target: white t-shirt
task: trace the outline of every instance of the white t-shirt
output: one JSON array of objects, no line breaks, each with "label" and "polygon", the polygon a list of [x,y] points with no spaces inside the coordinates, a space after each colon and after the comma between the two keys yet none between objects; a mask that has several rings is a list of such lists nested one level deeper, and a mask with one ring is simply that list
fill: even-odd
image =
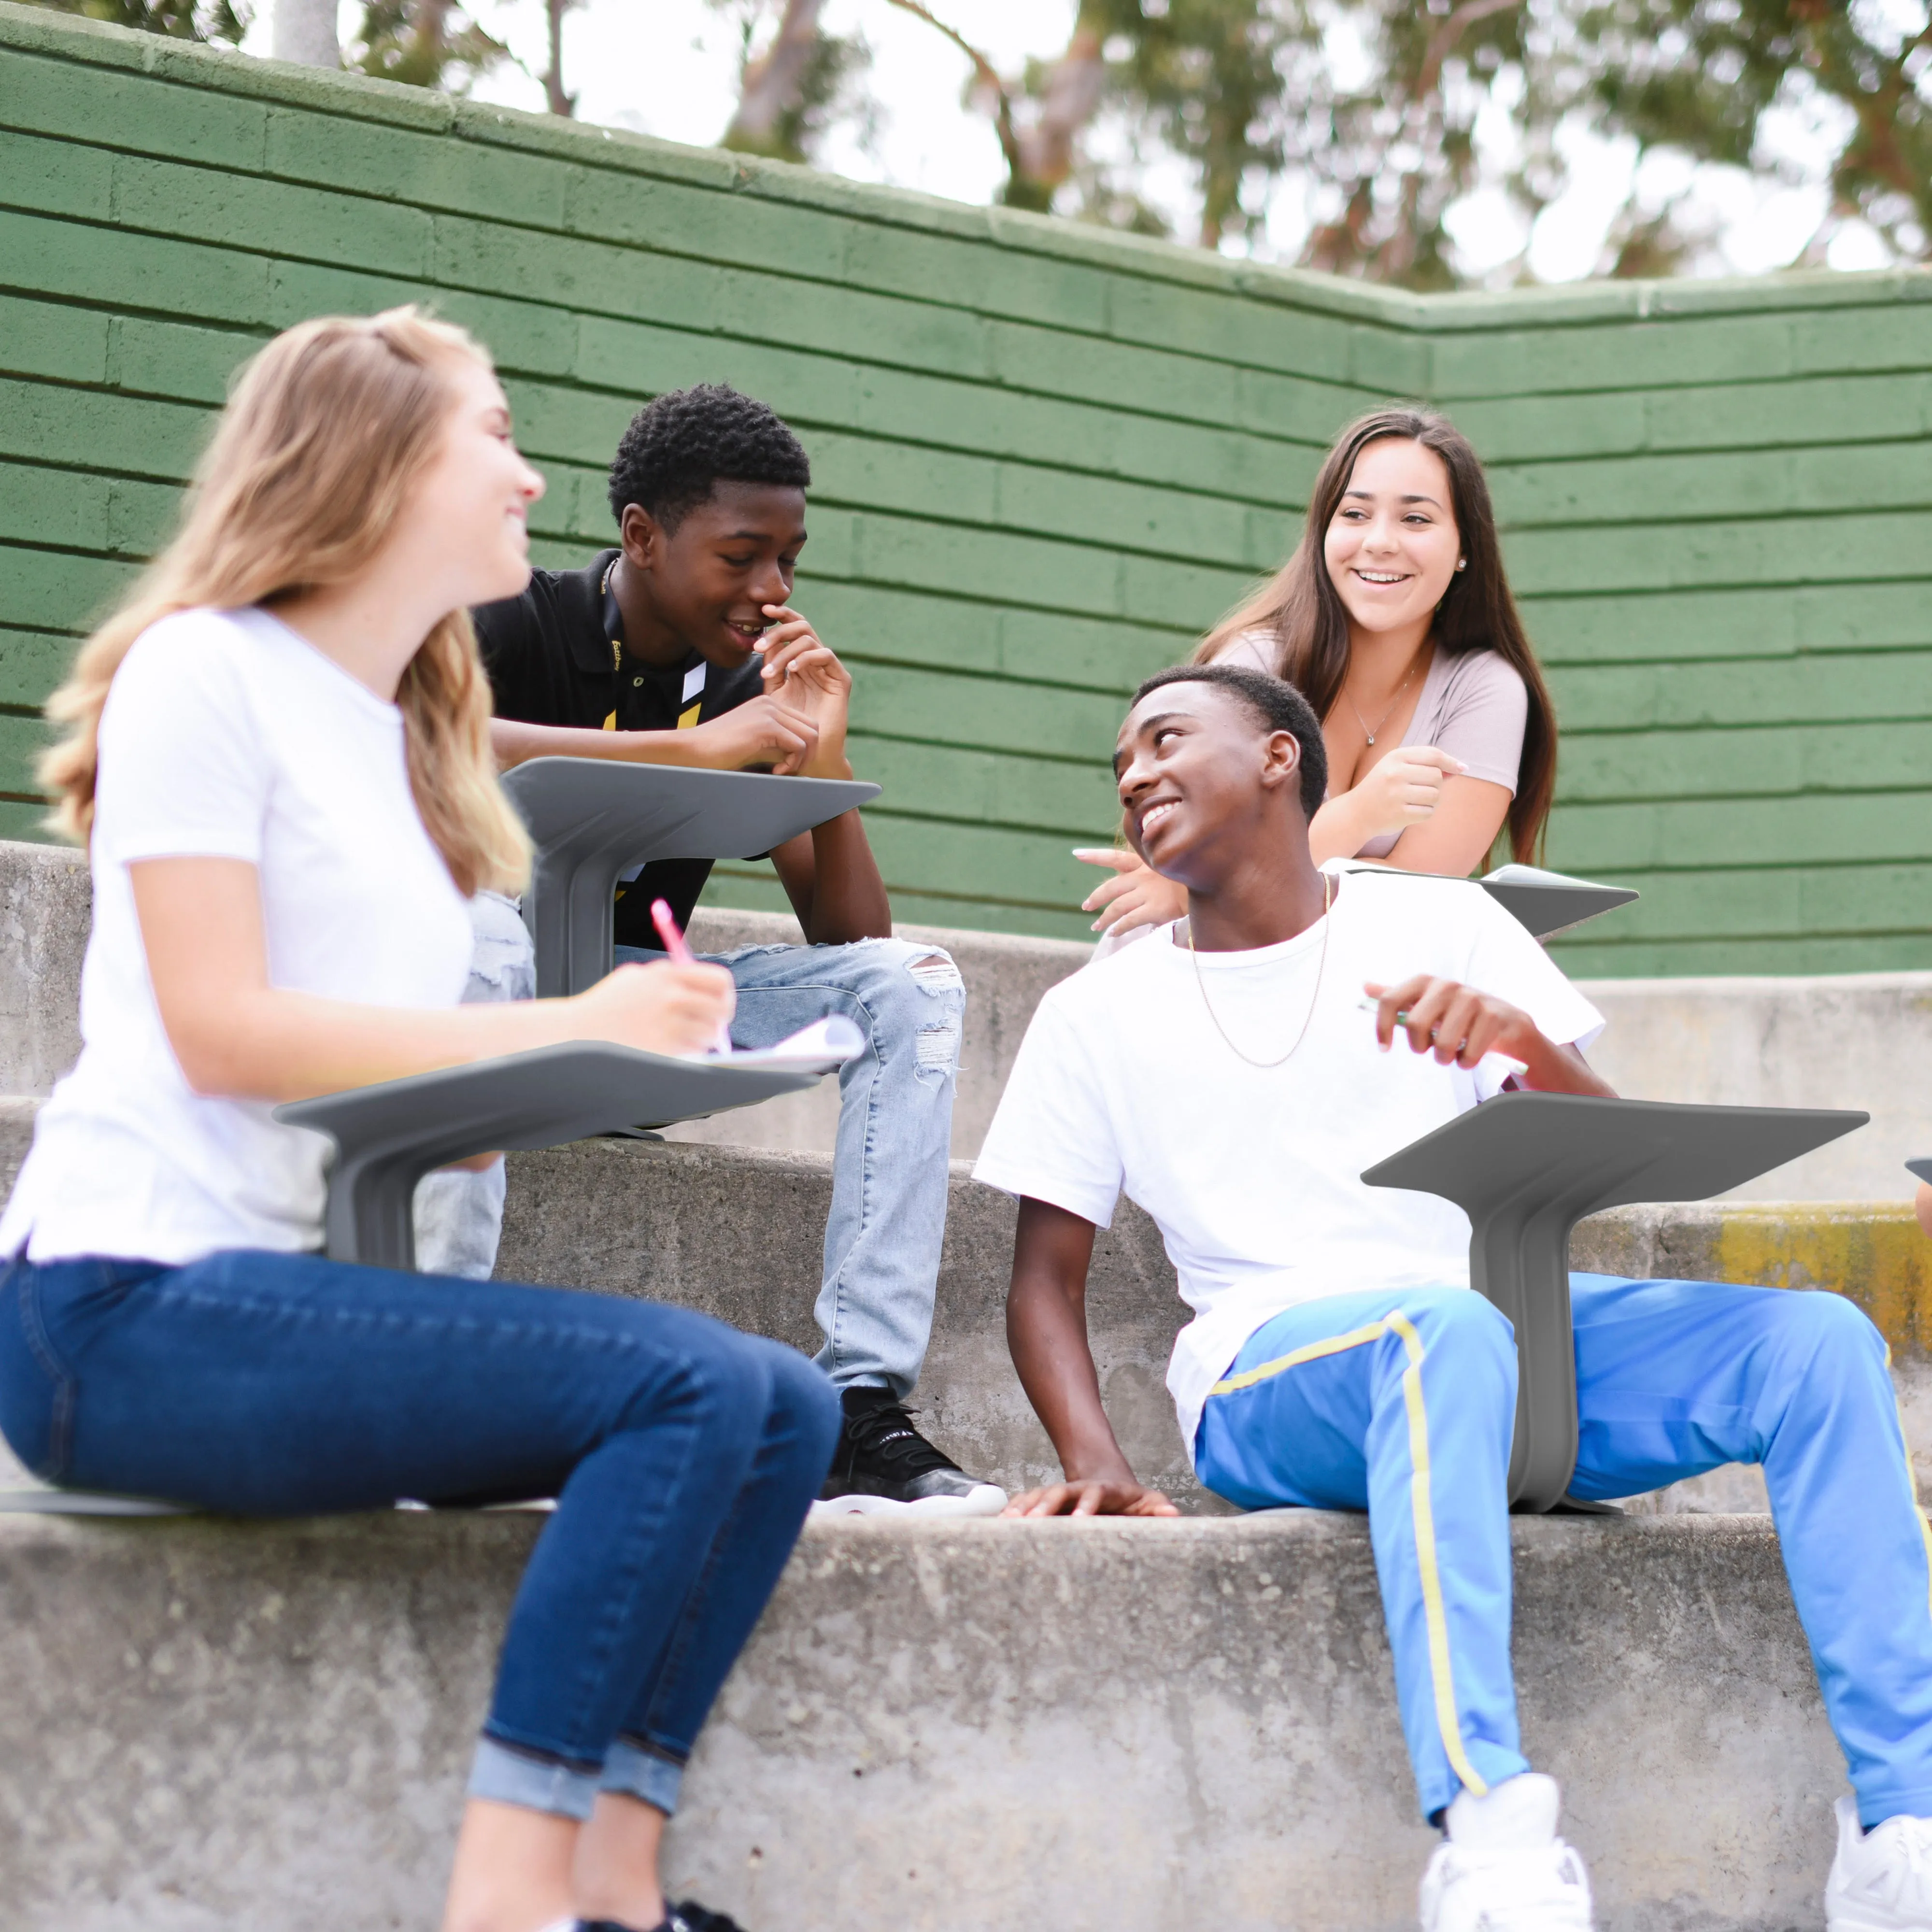
[{"label": "white t-shirt", "polygon": [[[1167,1379],[1190,1456],[1205,1396],[1256,1328],[1288,1306],[1341,1292],[1430,1285],[1468,1286],[1469,1223],[1462,1210],[1431,1194],[1364,1186],[1362,1172],[1501,1090],[1511,1064],[1492,1054],[1467,1072],[1412,1052],[1401,1033],[1386,1055],[1376,1047],[1372,1013],[1360,1010],[1365,981],[1392,986],[1419,972],[1452,978],[1522,1007],[1552,1041],[1588,1045],[1604,1023],[1526,930],[1474,882],[1379,869],[1339,872],[1332,912],[1292,940],[1252,951],[1190,955],[1171,926],[1052,987],[1031,1022],[975,1168],[975,1178],[1010,1193],[1042,1200],[1105,1228],[1122,1190],[1154,1218],[1194,1319],[1178,1335]],[[1253,1060],[1276,1059],[1291,1044],[1314,1001],[1302,1043],[1282,1066],[1258,1069],[1238,1058],[1215,1022]]]},{"label": "white t-shirt", "polygon": [[273,1120],[271,1103],[198,1096],[184,1078],[163,1029],[149,979],[127,867],[138,860],[191,856],[244,860],[258,867],[271,982],[278,986],[367,1004],[433,1009],[459,1003],[472,949],[466,905],[420,820],[408,782],[402,716],[275,618],[259,610],[196,610],[158,621],[136,640],[114,678],[100,721],[96,814],[91,846],[94,922],[80,981],[81,1058],[45,1107],[0,1229],[0,1252],[44,1261],[92,1254],[179,1264],[242,1246],[296,1252],[320,1245],[326,1138]]}]

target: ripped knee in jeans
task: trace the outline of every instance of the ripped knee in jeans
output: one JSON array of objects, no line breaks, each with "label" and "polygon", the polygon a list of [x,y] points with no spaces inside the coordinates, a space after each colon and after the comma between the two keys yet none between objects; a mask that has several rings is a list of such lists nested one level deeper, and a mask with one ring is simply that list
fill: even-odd
[{"label": "ripped knee in jeans", "polygon": [[961,1018],[964,1002],[964,984],[956,964],[946,953],[935,950],[908,961],[905,970],[920,989],[941,1005],[945,1016],[920,1025],[915,1035],[915,1077],[923,1082],[940,1082],[957,1072],[961,1037]]}]

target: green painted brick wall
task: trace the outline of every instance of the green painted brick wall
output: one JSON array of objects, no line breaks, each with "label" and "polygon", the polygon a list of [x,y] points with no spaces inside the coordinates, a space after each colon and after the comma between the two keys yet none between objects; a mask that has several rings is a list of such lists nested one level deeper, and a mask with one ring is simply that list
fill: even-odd
[{"label": "green painted brick wall", "polygon": [[[1417,299],[995,210],[980,210],[52,18],[0,2],[0,834],[33,836],[36,712],[80,634],[159,541],[232,369],[272,332],[312,314],[422,298],[480,334],[498,356],[526,446],[550,484],[532,522],[542,562],[572,563],[610,536],[602,471],[622,425],[646,395],[699,379],[728,380],[768,398],[801,432],[818,478],[799,598],[855,669],[854,764],[886,788],[868,819],[902,917],[1072,937],[1088,879],[1066,848],[1108,836],[1114,818],[1106,764],[1124,692],[1191,641],[1289,543],[1322,446],[1350,414],[1393,397],[1424,395],[1450,409],[1490,464],[1514,577],[1561,710],[1564,750],[1550,862],[1640,887],[1642,902],[1564,950],[1572,970],[1606,974],[1837,971],[1932,965],[1932,275],[1860,275]],[[776,905],[776,884],[754,871],[720,874],[714,898]]]}]

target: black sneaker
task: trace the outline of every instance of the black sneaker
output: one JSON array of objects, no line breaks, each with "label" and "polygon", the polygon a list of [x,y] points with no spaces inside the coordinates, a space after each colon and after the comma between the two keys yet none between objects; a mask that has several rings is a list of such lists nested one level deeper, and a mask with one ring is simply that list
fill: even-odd
[{"label": "black sneaker", "polygon": [[724,1912],[712,1911],[693,1900],[686,1900],[670,1908],[664,1932],[745,1932],[738,1922]]},{"label": "black sneaker", "polygon": [[913,1427],[908,1411],[886,1388],[854,1386],[842,1391],[844,1425],[832,1468],[812,1513],[818,1516],[910,1511],[932,1517],[996,1515],[1006,1504],[1006,1492],[998,1486],[973,1479]]},{"label": "black sneaker", "polygon": [[[649,1932],[745,1932],[743,1928],[727,1914],[713,1912],[692,1900],[668,1907],[666,1917]],[[588,1922],[578,1919],[568,1932],[632,1932],[632,1928],[626,1928],[614,1921]]]}]

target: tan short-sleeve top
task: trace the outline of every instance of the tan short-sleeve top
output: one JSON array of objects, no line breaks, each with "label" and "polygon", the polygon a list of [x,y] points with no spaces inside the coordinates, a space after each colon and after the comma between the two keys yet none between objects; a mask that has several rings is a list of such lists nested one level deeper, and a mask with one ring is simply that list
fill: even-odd
[{"label": "tan short-sleeve top", "polygon": [[[1528,694],[1521,674],[1497,652],[1484,648],[1452,655],[1436,649],[1411,719],[1400,742],[1405,746],[1434,746],[1460,760],[1469,776],[1516,791],[1527,721]],[[1268,632],[1251,630],[1231,640],[1216,661],[1244,665],[1274,675],[1276,643]],[[1394,832],[1370,840],[1355,856],[1372,860],[1386,856],[1400,835]]]}]

